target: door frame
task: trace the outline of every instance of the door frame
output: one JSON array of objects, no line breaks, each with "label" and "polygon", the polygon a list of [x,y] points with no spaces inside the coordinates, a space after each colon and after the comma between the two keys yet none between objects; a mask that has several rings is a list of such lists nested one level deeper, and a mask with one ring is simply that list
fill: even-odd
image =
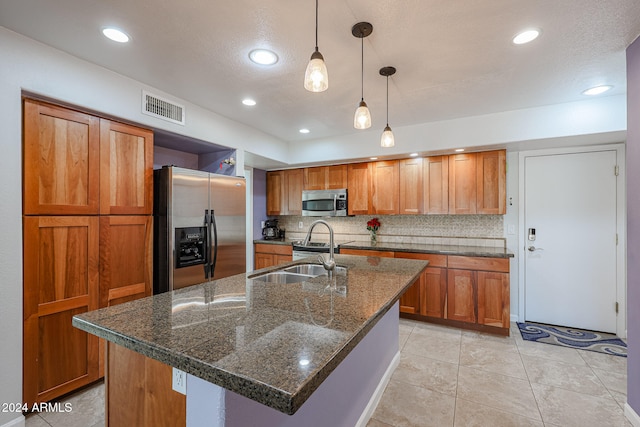
[{"label": "door frame", "polygon": [[615,151],[618,170],[617,184],[616,226],[618,237],[618,243],[616,249],[616,296],[619,307],[616,323],[616,334],[622,338],[627,338],[627,304],[626,291],[627,287],[626,268],[626,194],[625,147],[624,143],[602,145],[571,147],[524,151],[519,152],[519,159],[518,172],[519,176],[518,205],[518,239],[520,243],[518,249],[518,322],[524,322],[526,317],[525,308],[525,275],[526,261],[525,214],[525,158],[530,157],[604,151]]}]

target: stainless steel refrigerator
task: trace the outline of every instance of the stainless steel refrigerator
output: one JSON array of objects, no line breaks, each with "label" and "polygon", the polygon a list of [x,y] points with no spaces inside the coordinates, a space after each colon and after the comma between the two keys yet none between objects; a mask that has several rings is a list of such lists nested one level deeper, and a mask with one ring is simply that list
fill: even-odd
[{"label": "stainless steel refrigerator", "polygon": [[246,272],[246,184],[244,178],[227,176],[170,166],[154,171],[154,294],[181,288],[214,279],[218,279]]}]

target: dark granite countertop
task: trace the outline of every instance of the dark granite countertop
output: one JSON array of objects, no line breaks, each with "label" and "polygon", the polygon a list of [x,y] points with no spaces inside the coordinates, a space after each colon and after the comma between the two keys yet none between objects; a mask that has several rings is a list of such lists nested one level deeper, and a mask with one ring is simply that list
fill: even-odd
[{"label": "dark granite countertop", "polygon": [[[346,275],[335,275],[333,284],[327,276],[312,278],[300,283],[284,284],[268,283],[252,277],[283,267],[273,267],[209,282],[74,316],[74,326],[288,414],[295,412],[399,298],[406,288],[416,279],[429,262],[416,260],[336,255],[337,265],[347,267]],[[311,257],[286,264],[286,266],[316,261]]]},{"label": "dark granite countertop", "polygon": [[[507,258],[514,257],[514,253],[504,248],[499,247],[481,246],[451,245],[410,243],[387,243],[379,242],[374,247],[369,242],[357,241],[353,241],[348,243],[340,244],[339,247],[344,248],[365,250],[388,251],[419,253],[424,253],[465,256],[480,257]],[[254,243],[263,243],[283,245],[292,245],[292,240],[254,240]]]}]

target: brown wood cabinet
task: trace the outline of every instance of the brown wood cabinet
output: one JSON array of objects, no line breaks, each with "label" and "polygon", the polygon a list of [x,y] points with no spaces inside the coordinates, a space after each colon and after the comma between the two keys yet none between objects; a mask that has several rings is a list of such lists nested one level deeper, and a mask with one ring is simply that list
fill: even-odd
[{"label": "brown wood cabinet", "polygon": [[172,389],[172,367],[108,341],[107,350],[107,378],[105,388],[105,424],[110,427],[128,427],[132,426],[149,427],[168,425],[178,427],[186,425],[186,396],[177,392]]},{"label": "brown wood cabinet", "polygon": [[272,244],[254,243],[254,258],[255,270],[278,265],[292,261],[292,245],[286,245]]},{"label": "brown wood cabinet", "polygon": [[338,189],[347,188],[347,178],[348,174],[347,169],[347,165],[335,165],[331,166],[326,166],[306,168],[304,170],[304,190],[315,190]]},{"label": "brown wood cabinet", "polygon": [[291,169],[285,171],[285,187],[287,192],[286,203],[286,215],[302,215],[302,191],[304,183],[304,175],[302,169]]},{"label": "brown wood cabinet", "polygon": [[58,215],[63,214],[86,215],[97,214],[99,210],[99,184],[100,176],[99,153],[100,131],[99,118],[83,113],[53,105],[31,100],[24,100],[23,213],[27,215]]},{"label": "brown wood cabinet", "polygon": [[426,214],[445,214],[449,213],[449,169],[448,156],[434,156],[432,157],[427,157],[423,159],[423,204],[424,202],[423,211]]},{"label": "brown wood cabinet", "polygon": [[304,174],[302,169],[271,171],[267,172],[267,200],[266,205],[267,211],[267,215],[301,215],[302,209],[302,192],[304,181]]},{"label": "brown wood cabinet", "polygon": [[23,312],[24,319],[23,364],[23,402],[31,405],[36,402],[48,401],[97,380],[99,375],[98,338],[72,327],[71,319],[74,315],[97,309],[99,305],[99,280],[98,272],[99,234],[98,216],[25,216],[24,221],[24,281]]},{"label": "brown wood cabinet", "polygon": [[370,190],[372,207],[371,214],[390,215],[399,213],[399,166],[398,161],[380,161],[371,163],[372,166],[371,171],[371,186]]},{"label": "brown wood cabinet", "polygon": [[105,215],[151,215],[153,211],[153,135],[152,131],[100,118],[100,214]]},{"label": "brown wood cabinet", "polygon": [[24,298],[23,363],[23,396],[26,403],[49,401],[96,380],[103,375],[103,353],[98,338],[74,328],[70,322],[73,315],[151,294],[152,249],[153,159],[153,135],[151,131],[127,125],[40,101],[24,99],[23,214],[23,284]]},{"label": "brown wood cabinet", "polygon": [[100,221],[100,307],[106,307],[148,296],[152,294],[152,247],[153,229],[151,216],[101,216]]},{"label": "brown wood cabinet", "polygon": [[371,163],[357,163],[348,165],[348,215],[365,215],[372,212],[372,201],[370,196],[371,178]]},{"label": "brown wood cabinet", "polygon": [[401,315],[418,320],[434,322],[508,335],[510,326],[509,259],[505,258],[476,257],[376,250],[341,248],[341,254],[428,260],[429,264],[420,277],[400,298],[400,309]]},{"label": "brown wood cabinet", "polygon": [[477,189],[476,185],[477,175],[476,171],[477,167],[475,154],[458,154],[449,156],[449,214],[476,214],[476,199]]},{"label": "brown wood cabinet", "polygon": [[419,214],[423,213],[423,189],[424,185],[423,174],[423,158],[414,158],[410,159],[398,160],[399,168],[399,205],[398,214]]},{"label": "brown wood cabinet", "polygon": [[284,208],[288,195],[285,191],[285,170],[280,170],[278,171],[271,171],[267,172],[267,198],[266,203],[267,215],[279,215],[284,214]]},{"label": "brown wood cabinet", "polygon": [[506,214],[506,154],[505,150],[495,150],[497,151],[483,152],[476,153],[477,159],[477,205],[476,212],[479,214]]}]

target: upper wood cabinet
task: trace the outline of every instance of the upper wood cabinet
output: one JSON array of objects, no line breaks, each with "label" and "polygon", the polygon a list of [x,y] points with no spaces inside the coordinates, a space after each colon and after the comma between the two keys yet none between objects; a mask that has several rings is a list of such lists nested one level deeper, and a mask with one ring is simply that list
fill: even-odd
[{"label": "upper wood cabinet", "polygon": [[476,214],[476,202],[477,186],[476,188],[477,173],[476,156],[474,152],[469,154],[458,154],[449,156],[449,214]]},{"label": "upper wood cabinet", "polygon": [[151,214],[153,209],[153,133],[148,130],[100,118],[54,105],[27,99],[24,99],[24,210],[24,215],[36,215]]},{"label": "upper wood cabinet", "polygon": [[24,144],[23,167],[24,187],[23,185],[24,215],[58,214],[77,214],[81,215],[98,214],[99,208],[99,143],[100,137],[99,118],[53,105],[24,99]]},{"label": "upper wood cabinet", "polygon": [[426,214],[447,214],[449,211],[449,167],[448,156],[432,156],[423,159],[423,212]]},{"label": "upper wood cabinet", "polygon": [[449,156],[449,214],[506,214],[506,150],[496,150],[496,151],[462,154]]},{"label": "upper wood cabinet", "polygon": [[371,163],[357,163],[348,165],[348,183],[347,187],[348,193],[348,215],[364,215],[368,214],[372,211],[372,207],[370,194],[371,180]]},{"label": "upper wood cabinet", "polygon": [[399,184],[399,166],[398,161],[380,161],[371,163],[371,191],[370,189],[372,209],[370,213],[375,214],[390,215],[399,213],[399,194],[398,190]]},{"label": "upper wood cabinet", "polygon": [[314,190],[337,189],[347,188],[347,165],[335,165],[333,166],[327,166],[307,168],[304,169],[304,190]]},{"label": "upper wood cabinet", "polygon": [[505,150],[495,150],[497,151],[483,152],[476,153],[477,159],[477,205],[476,212],[479,214],[506,214],[506,154]]},{"label": "upper wood cabinet", "polygon": [[286,201],[286,209],[284,214],[293,215],[302,215],[302,193],[304,182],[304,175],[302,169],[291,169],[285,171],[284,178],[285,186],[287,194]]},{"label": "upper wood cabinet", "polygon": [[413,158],[411,159],[404,159],[399,161],[399,203],[398,214],[419,214],[423,213],[423,189],[424,185],[423,174],[423,158]]},{"label": "upper wood cabinet", "polygon": [[104,119],[100,119],[100,213],[104,215],[124,214],[129,215],[148,215],[153,213],[153,133],[148,130]]},{"label": "upper wood cabinet", "polygon": [[304,177],[302,168],[287,170],[271,171],[267,172],[267,215],[300,215],[302,211],[302,192]]},{"label": "upper wood cabinet", "polygon": [[267,172],[267,198],[266,203],[267,215],[279,215],[284,214],[284,207],[289,195],[285,191],[285,185],[284,170],[280,170],[278,171],[271,171]]}]

